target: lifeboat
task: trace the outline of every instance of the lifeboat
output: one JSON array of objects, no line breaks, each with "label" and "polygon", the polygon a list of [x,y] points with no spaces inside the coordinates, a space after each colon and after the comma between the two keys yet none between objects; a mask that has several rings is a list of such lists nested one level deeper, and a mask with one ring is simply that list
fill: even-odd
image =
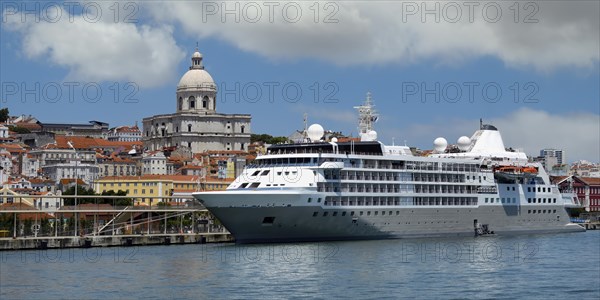
[{"label": "lifeboat", "polygon": [[499,180],[505,182],[512,182],[523,179],[530,179],[536,177],[538,173],[538,168],[531,166],[498,166],[494,168],[494,176]]}]

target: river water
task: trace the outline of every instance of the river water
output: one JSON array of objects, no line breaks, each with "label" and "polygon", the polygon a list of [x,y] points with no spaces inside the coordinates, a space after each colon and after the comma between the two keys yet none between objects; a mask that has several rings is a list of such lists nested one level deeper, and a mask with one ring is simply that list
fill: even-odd
[{"label": "river water", "polygon": [[506,237],[427,239],[248,245],[220,244],[45,250],[0,252],[0,299],[28,299],[185,298],[233,298],[237,299],[278,298],[378,298],[511,299],[518,298],[541,299],[600,299],[600,231],[589,231],[584,233],[529,235]]}]

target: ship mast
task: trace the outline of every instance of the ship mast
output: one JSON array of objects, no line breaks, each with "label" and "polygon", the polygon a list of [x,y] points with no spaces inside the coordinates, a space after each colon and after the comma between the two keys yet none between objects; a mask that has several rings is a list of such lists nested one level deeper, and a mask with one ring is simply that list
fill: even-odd
[{"label": "ship mast", "polygon": [[367,94],[366,100],[364,104],[360,106],[353,107],[358,110],[359,115],[359,119],[358,132],[361,137],[374,130],[373,124],[378,120],[379,115],[374,108],[374,106],[372,103],[371,93],[369,91]]}]

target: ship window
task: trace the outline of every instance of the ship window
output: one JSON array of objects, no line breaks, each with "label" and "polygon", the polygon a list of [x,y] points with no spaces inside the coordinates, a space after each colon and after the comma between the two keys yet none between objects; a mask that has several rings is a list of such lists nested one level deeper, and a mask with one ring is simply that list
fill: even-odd
[{"label": "ship window", "polygon": [[488,203],[488,198],[485,198],[485,203]]},{"label": "ship window", "polygon": [[318,216],[318,212],[313,212],[313,217],[314,217]]},{"label": "ship window", "polygon": [[399,211],[396,211],[396,215],[399,215]]},{"label": "ship window", "polygon": [[277,172],[277,175],[280,176],[281,176],[282,172]]},{"label": "ship window", "polygon": [[360,216],[361,216],[365,213],[363,211],[360,211]]},{"label": "ship window", "polygon": [[328,214],[328,212],[324,212],[323,215],[323,217],[326,217]]},{"label": "ship window", "polygon": [[528,210],[528,214],[531,214],[531,210]]},{"label": "ship window", "polygon": [[240,188],[244,188],[249,184],[247,183],[243,183],[238,187]]},{"label": "ship window", "polygon": [[260,184],[260,182],[254,182],[256,183],[252,183],[249,187],[250,188],[257,188]]},{"label": "ship window", "polygon": [[262,224],[273,224],[274,222],[275,217],[264,217],[264,220],[263,218]]},{"label": "ship window", "polygon": [[321,201],[321,197],[320,199],[319,197],[317,202],[320,203]]},{"label": "ship window", "polygon": [[352,216],[354,216],[355,212],[353,211],[349,214]]},{"label": "ship window", "polygon": [[311,203],[312,202],[312,198],[308,198],[308,203]]},{"label": "ship window", "polygon": [[543,213],[546,213],[546,210],[543,210]]},{"label": "ship window", "polygon": [[529,192],[531,192],[531,187],[528,187],[527,190]]},{"label": "ship window", "polygon": [[262,176],[268,175],[270,171],[271,170],[266,170],[262,172],[261,175]]},{"label": "ship window", "polygon": [[554,198],[553,201],[553,203],[556,203],[556,198]]},{"label": "ship window", "polygon": [[342,216],[346,216],[346,212],[342,212]]},{"label": "ship window", "polygon": [[513,185],[512,190],[513,191],[515,191],[515,187]]},{"label": "ship window", "polygon": [[553,210],[553,213],[556,213],[556,210]]},{"label": "ship window", "polygon": [[252,175],[253,176],[257,176],[260,172],[260,170],[255,171]]},{"label": "ship window", "polygon": [[511,190],[509,189],[511,188],[507,186],[507,191]]},{"label": "ship window", "polygon": [[371,212],[369,211],[367,211],[367,215],[370,216]]},{"label": "ship window", "polygon": [[528,203],[531,203],[531,198],[528,198]]},{"label": "ship window", "polygon": [[337,216],[337,211],[336,211],[334,212],[333,212],[332,216],[335,216],[333,217]]}]

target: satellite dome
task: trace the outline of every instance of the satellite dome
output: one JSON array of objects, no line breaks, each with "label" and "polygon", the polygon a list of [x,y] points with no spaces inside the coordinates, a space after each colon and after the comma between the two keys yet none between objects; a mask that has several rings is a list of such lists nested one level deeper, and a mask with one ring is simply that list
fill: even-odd
[{"label": "satellite dome", "polygon": [[336,143],[338,142],[338,139],[335,137],[334,136],[331,140],[331,142]]},{"label": "satellite dome", "polygon": [[361,134],[361,141],[376,141],[378,136],[376,131],[372,130],[363,134]]},{"label": "satellite dome", "polygon": [[469,137],[465,136],[461,136],[457,141],[458,148],[462,151],[467,151],[468,149],[471,144],[471,140]]},{"label": "satellite dome", "polygon": [[322,126],[318,124],[313,124],[307,128],[307,135],[310,140],[314,142],[314,141],[318,141],[322,138],[324,134],[324,130]]},{"label": "satellite dome", "polygon": [[434,150],[439,153],[444,152],[448,144],[446,139],[442,137],[439,137],[435,139],[433,145],[434,143]]}]

